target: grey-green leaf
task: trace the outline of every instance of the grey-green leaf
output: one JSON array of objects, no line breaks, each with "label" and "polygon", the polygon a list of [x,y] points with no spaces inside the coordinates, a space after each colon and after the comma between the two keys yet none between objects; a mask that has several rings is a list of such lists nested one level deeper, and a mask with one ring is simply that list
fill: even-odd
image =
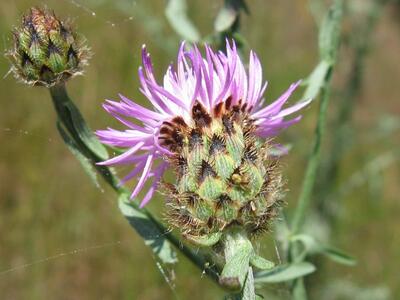
[{"label": "grey-green leaf", "polygon": [[232,26],[236,19],[239,13],[239,12],[232,7],[233,6],[224,5],[219,12],[215,20],[214,27],[215,31],[220,32],[226,31],[227,30]]},{"label": "grey-green leaf", "polygon": [[251,265],[259,269],[264,270],[269,270],[276,266],[275,265],[274,263],[258,255],[254,254],[250,259],[250,261]]},{"label": "grey-green leaf", "polygon": [[199,42],[201,38],[200,33],[192,22],[187,15],[187,6],[185,0],[168,0],[168,2],[165,10],[165,14],[170,24],[177,33],[184,39],[190,42]]},{"label": "grey-green leaf", "polygon": [[185,238],[199,246],[206,247],[210,247],[216,244],[220,239],[222,234],[221,232],[216,232],[218,233],[213,233],[208,235],[200,236],[185,235]]},{"label": "grey-green leaf", "polygon": [[347,254],[335,248],[326,246],[322,248],[322,253],[332,260],[338,263],[345,265],[353,266],[354,265],[357,263],[355,259]]},{"label": "grey-green leaf", "polygon": [[314,69],[313,71],[308,78],[306,82],[307,83],[307,87],[302,98],[302,102],[306,100],[311,99],[315,100],[320,90],[323,86],[325,81],[325,78],[332,64],[326,60],[322,60]]},{"label": "grey-green leaf", "polygon": [[304,262],[300,262],[286,265],[282,265],[275,268],[269,271],[263,271],[256,273],[255,278],[255,283],[275,283],[289,281],[298,278],[303,277],[314,272],[316,269],[314,265],[308,262],[302,261]]},{"label": "grey-green leaf", "polygon": [[248,8],[243,0],[225,0],[224,5],[220,10],[215,20],[214,24],[214,28],[216,32],[221,32],[229,30],[232,27],[239,16],[240,11],[243,10],[248,13]]},{"label": "grey-green leaf", "polygon": [[97,174],[95,169],[91,161],[83,155],[78,147],[75,143],[70,137],[64,129],[59,121],[57,123],[57,128],[59,132],[67,147],[70,151],[78,160],[82,166],[85,171],[92,180],[96,186],[96,187],[100,187],[97,179]]},{"label": "grey-green leaf", "polygon": [[130,224],[136,231],[144,240],[146,245],[150,247],[155,255],[164,263],[168,263],[172,264],[177,262],[177,256],[170,243],[165,236],[165,232],[162,232],[149,218],[147,214],[142,211],[131,202],[127,194],[121,194],[119,197],[119,206],[120,210]]},{"label": "grey-green leaf", "polygon": [[340,39],[340,27],[343,10],[343,0],[335,0],[334,6],[332,5],[324,19],[321,25],[319,36],[319,47],[321,59],[330,62],[334,61],[336,59],[336,55]]},{"label": "grey-green leaf", "polygon": [[302,254],[303,258],[308,254],[321,254],[326,256],[332,260],[338,263],[351,266],[356,264],[356,260],[349,255],[338,249],[327,245],[325,245],[320,242],[313,237],[309,235],[305,234],[299,234],[292,237],[291,241],[295,242],[296,241],[301,242],[304,247],[304,250]]}]

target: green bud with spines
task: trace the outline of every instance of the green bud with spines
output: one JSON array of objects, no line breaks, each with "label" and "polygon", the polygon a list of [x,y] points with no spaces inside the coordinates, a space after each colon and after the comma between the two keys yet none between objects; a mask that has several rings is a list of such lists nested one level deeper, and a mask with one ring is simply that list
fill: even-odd
[{"label": "green bud with spines", "polygon": [[51,11],[34,7],[25,15],[22,18],[21,26],[13,30],[14,46],[5,53],[12,63],[12,70],[16,78],[29,85],[50,87],[56,84],[61,83],[74,76],[82,74],[83,67],[87,65],[87,61],[90,56],[89,48],[85,44],[85,39],[74,31],[68,23],[60,20]]},{"label": "green bud with spines", "polygon": [[231,107],[228,100],[217,107],[209,114],[199,102],[195,103],[192,112],[193,124],[187,124],[183,119],[178,117],[169,122],[165,122],[161,129],[161,144],[167,146],[174,154],[169,161],[174,168],[176,177],[176,184],[163,184],[167,197],[166,220],[174,227],[178,228],[188,240],[198,245],[205,245],[210,246],[224,239],[224,235],[230,233],[232,229],[239,230],[249,238],[268,229],[270,223],[276,214],[281,200],[281,192],[282,184],[278,160],[270,155],[270,148],[268,142],[264,142],[256,136],[256,126],[246,111],[239,104]]}]

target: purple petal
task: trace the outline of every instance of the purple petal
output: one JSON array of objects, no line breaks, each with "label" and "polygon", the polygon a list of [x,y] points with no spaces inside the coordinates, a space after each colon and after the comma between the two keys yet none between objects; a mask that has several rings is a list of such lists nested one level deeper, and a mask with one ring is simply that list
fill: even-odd
[{"label": "purple petal", "polygon": [[132,198],[136,197],[143,187],[144,184],[148,177],[149,172],[150,172],[153,161],[153,153],[152,153],[148,155],[145,166],[144,167],[143,172],[138,182],[131,195],[131,199]]},{"label": "purple petal", "polygon": [[108,165],[117,164],[133,154],[139,150],[144,144],[144,142],[139,142],[133,147],[122,154],[107,160],[102,162],[99,162],[96,164],[101,165]]},{"label": "purple petal", "polygon": [[262,109],[252,114],[253,119],[254,118],[267,117],[267,116],[276,114],[281,108],[285,103],[293,92],[298,86],[301,82],[302,81],[298,81],[290,86],[288,90],[277,99],[276,101]]}]

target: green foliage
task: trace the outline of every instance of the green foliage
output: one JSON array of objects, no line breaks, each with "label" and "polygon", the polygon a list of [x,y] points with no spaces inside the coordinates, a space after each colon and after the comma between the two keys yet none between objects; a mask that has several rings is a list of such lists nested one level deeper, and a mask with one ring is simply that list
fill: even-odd
[{"label": "green foliage", "polygon": [[97,173],[94,166],[93,165],[91,160],[89,159],[84,155],[83,155],[78,146],[63,128],[59,121],[57,123],[57,128],[64,142],[73,155],[76,157],[87,174],[91,179],[97,188],[98,186],[99,188],[99,181],[98,183]]},{"label": "green foliage", "polygon": [[304,83],[307,86],[303,96],[302,99],[306,100],[309,99],[317,99],[319,91],[320,91],[324,84],[326,75],[327,75],[329,70],[331,67],[331,63],[328,62],[324,60],[322,60],[315,68]]},{"label": "green foliage", "polygon": [[339,46],[340,41],[341,23],[343,12],[343,0],[336,0],[332,6],[329,9],[327,14],[323,20],[319,32],[319,40],[318,38],[319,46],[319,51],[321,60],[329,62],[333,64],[336,60],[336,56]]},{"label": "green foliage", "polygon": [[135,230],[143,239],[146,245],[150,247],[157,258],[163,263],[172,264],[177,262],[177,256],[170,243],[167,239],[165,229],[161,228],[150,218],[148,214],[134,205],[127,194],[123,193],[119,197],[118,201],[120,210],[121,212]]},{"label": "green foliage", "polygon": [[250,261],[251,265],[259,269],[264,270],[268,270],[272,269],[275,265],[274,263],[258,255],[254,254],[251,256]]},{"label": "green foliage", "polygon": [[356,263],[355,259],[340,250],[330,246],[322,244],[310,235],[303,234],[299,234],[291,237],[291,242],[300,242],[304,248],[303,253],[299,254],[298,259],[304,259],[308,255],[321,254],[338,263],[351,266],[355,265]]},{"label": "green foliage", "polygon": [[289,281],[306,276],[314,272],[316,269],[314,265],[308,262],[303,261],[301,262],[293,263],[284,265],[280,265],[273,269],[268,271],[263,271],[256,273],[255,278],[255,283],[276,283]]},{"label": "green foliage", "polygon": [[219,32],[229,31],[233,27],[235,22],[239,17],[240,10],[248,11],[246,4],[243,0],[225,0],[224,5],[220,10],[215,20],[214,25],[214,31]]},{"label": "green foliage", "polygon": [[[99,142],[93,131],[89,128],[78,109],[69,97],[63,84],[51,86],[50,91],[55,109],[58,115],[59,125],[64,126],[72,141],[69,144],[73,143],[75,149],[79,150],[83,156],[90,160],[93,165],[96,162],[102,161],[108,158],[108,153],[104,145]],[[109,182],[115,190],[117,186],[116,181],[110,170],[104,166],[95,165],[95,167],[108,183]],[[64,135],[63,138],[65,142]]]}]

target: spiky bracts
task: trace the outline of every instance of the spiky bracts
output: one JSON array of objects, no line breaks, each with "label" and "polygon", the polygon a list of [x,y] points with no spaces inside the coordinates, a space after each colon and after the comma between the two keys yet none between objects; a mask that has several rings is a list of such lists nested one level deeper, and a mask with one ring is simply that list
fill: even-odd
[{"label": "spiky bracts", "polygon": [[220,102],[213,110],[210,115],[199,101],[195,103],[192,110],[192,124],[188,124],[181,118],[177,117],[168,122],[164,122],[160,131],[160,144],[166,146],[174,154],[168,159],[175,171],[176,179],[176,184],[164,184],[167,196],[167,221],[173,226],[179,228],[185,237],[196,243],[209,245],[217,242],[224,232],[234,226],[239,226],[250,236],[268,229],[268,224],[276,214],[280,202],[282,182],[277,160],[269,156],[269,145],[257,137],[255,133],[257,128],[250,116],[246,104],[239,103],[233,106],[229,97],[225,102]]},{"label": "spiky bracts", "polygon": [[32,8],[22,19],[21,26],[13,31],[14,41],[14,47],[5,53],[12,63],[12,70],[16,78],[30,85],[39,85],[49,87],[62,82],[73,76],[81,74],[83,68],[87,63],[90,53],[88,48],[85,44],[85,39],[72,30],[69,24],[58,19],[53,12],[46,9]]}]

